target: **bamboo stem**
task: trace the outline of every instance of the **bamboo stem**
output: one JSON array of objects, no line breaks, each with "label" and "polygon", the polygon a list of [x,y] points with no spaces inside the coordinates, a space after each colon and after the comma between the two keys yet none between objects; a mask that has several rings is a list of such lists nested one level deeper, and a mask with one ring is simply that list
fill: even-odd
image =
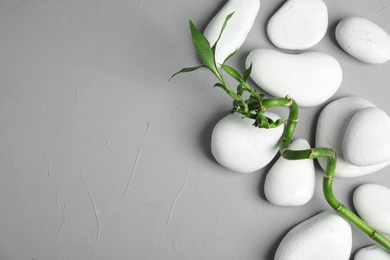
[{"label": "bamboo stem", "polygon": [[278,98],[270,99],[265,99],[261,102],[264,109],[277,106],[289,106],[289,117],[282,137],[279,143],[279,149],[282,157],[289,160],[312,159],[323,157],[327,158],[327,164],[323,180],[323,192],[326,199],[330,206],[339,214],[357,227],[387,250],[390,251],[390,240],[378,231],[374,229],[344,205],[338,201],[334,195],[332,185],[333,187],[334,176],[337,160],[337,156],[333,149],[327,148],[316,148],[304,150],[290,150],[289,146],[295,130],[296,125],[298,121],[298,107],[295,101],[289,97],[282,99]]}]

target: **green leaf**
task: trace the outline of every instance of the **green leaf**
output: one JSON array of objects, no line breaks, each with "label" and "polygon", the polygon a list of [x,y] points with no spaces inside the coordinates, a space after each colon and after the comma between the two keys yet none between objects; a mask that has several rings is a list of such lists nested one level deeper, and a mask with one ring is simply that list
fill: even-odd
[{"label": "green leaf", "polygon": [[181,70],[172,75],[168,81],[172,78],[178,74],[182,73],[191,72],[203,67],[206,67],[203,65],[198,66],[185,68],[184,68]]},{"label": "green leaf", "polygon": [[264,96],[264,94],[260,94],[255,91],[257,90],[253,90],[253,92],[251,92],[253,96],[258,102],[262,100]]},{"label": "green leaf", "polygon": [[225,90],[226,89],[224,85],[220,83],[216,83],[213,87],[219,87]]},{"label": "green leaf", "polygon": [[194,44],[199,57],[203,64],[213,72],[215,73],[217,71],[214,59],[214,53],[210,46],[209,42],[208,41],[204,35],[198,30],[196,28],[192,22],[191,20],[190,22],[190,28]]},{"label": "green leaf", "polygon": [[243,74],[243,80],[246,82],[250,75],[252,70],[252,62],[249,67],[250,68],[247,68]]},{"label": "green leaf", "polygon": [[226,17],[222,27],[219,35],[216,41],[212,47],[212,49],[214,52],[215,53],[216,46],[219,41],[224,30],[226,26],[228,21],[230,20],[234,13],[233,11],[232,13],[231,13]]},{"label": "green leaf", "polygon": [[237,80],[237,81],[242,82],[243,80],[242,76],[237,72],[237,70],[232,67],[227,65],[221,64],[222,69],[225,71],[231,76]]},{"label": "green leaf", "polygon": [[242,96],[244,92],[243,86],[244,85],[240,84],[237,86],[237,94],[238,96]]},{"label": "green leaf", "polygon": [[223,63],[224,64],[236,53],[237,49],[236,47],[235,51],[228,55],[228,58],[227,56]]},{"label": "green leaf", "polygon": [[273,128],[275,128],[283,124],[285,121],[282,117],[281,119],[277,119],[272,125]]}]

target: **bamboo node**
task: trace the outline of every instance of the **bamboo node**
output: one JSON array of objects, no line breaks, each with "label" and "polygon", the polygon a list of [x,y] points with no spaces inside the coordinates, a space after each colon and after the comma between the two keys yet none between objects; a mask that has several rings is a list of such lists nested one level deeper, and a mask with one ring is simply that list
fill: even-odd
[{"label": "bamboo node", "polygon": [[323,177],[329,180],[329,181],[333,181],[334,179],[330,177],[325,174],[324,175]]},{"label": "bamboo node", "polygon": [[314,157],[314,150],[312,147],[309,157],[309,159],[313,159]]},{"label": "bamboo node", "polygon": [[262,98],[259,102],[259,109],[263,111],[264,111],[267,109],[263,106],[262,101],[263,101]]},{"label": "bamboo node", "polygon": [[292,98],[288,95],[285,97],[290,100],[289,103],[285,104],[286,107],[290,107],[291,106],[293,102]]},{"label": "bamboo node", "polygon": [[298,123],[298,118],[296,119],[292,119],[288,118],[288,121],[295,123]]}]

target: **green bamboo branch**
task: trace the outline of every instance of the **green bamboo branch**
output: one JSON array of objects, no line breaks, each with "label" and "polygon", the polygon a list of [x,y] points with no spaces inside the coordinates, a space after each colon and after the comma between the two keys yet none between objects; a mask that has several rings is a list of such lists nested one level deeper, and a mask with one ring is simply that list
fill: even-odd
[{"label": "green bamboo branch", "polygon": [[[323,157],[327,158],[327,163],[323,180],[323,189],[324,197],[332,208],[339,214],[357,227],[387,250],[390,251],[390,240],[378,231],[373,228],[360,218],[344,205],[338,201],[333,192],[333,184],[337,158],[335,151],[329,148],[315,148],[303,150],[290,150],[289,147],[295,131],[296,126],[298,122],[298,105],[291,97],[287,96],[284,98],[272,98],[264,99],[264,95],[256,92],[247,82],[253,65],[246,69],[242,75],[233,68],[225,64],[228,59],[235,54],[235,51],[227,57],[223,63],[218,67],[215,61],[215,50],[220,37],[212,47],[202,33],[198,31],[190,20],[190,27],[193,41],[199,57],[203,65],[185,68],[173,75],[172,77],[180,73],[189,72],[202,68],[208,68],[217,78],[220,81],[214,85],[223,89],[229,96],[233,98],[233,107],[232,112],[237,112],[248,118],[254,119],[254,126],[261,128],[273,128],[285,123],[285,128],[282,136],[279,142],[279,150],[282,157],[289,160],[316,159]],[[266,110],[273,107],[283,107],[289,107],[289,114],[287,119],[280,119],[275,121],[263,115]],[[235,93],[225,79],[223,73],[226,73],[239,82]],[[221,35],[228,21],[233,14],[228,15],[222,28],[220,34]],[[245,99],[246,92],[251,96]]]},{"label": "green bamboo branch", "polygon": [[323,190],[324,196],[329,204],[336,212],[356,226],[371,238],[390,252],[390,240],[381,233],[369,225],[344,205],[338,201],[333,192],[333,187],[334,175],[337,161],[337,157],[335,151],[329,148],[315,148],[303,150],[290,150],[289,148],[298,120],[298,107],[295,101],[289,97],[284,98],[286,99],[275,98],[262,101],[262,107],[267,108],[277,106],[289,106],[289,115],[284,133],[279,143],[279,149],[283,158],[290,160],[313,159],[317,159],[324,156],[327,160],[326,170],[323,179]]},{"label": "green bamboo branch", "polygon": [[[334,179],[334,174],[336,166],[337,157],[335,153],[332,157],[327,157],[327,164],[325,173],[323,177],[323,192],[326,199],[329,204],[335,211],[348,220],[356,226],[372,239],[381,245],[387,250],[390,251],[390,240],[385,236],[381,233],[369,225],[364,221],[360,218],[348,208],[337,200],[333,193],[332,187]],[[316,148],[319,149],[327,149],[325,148]]]}]

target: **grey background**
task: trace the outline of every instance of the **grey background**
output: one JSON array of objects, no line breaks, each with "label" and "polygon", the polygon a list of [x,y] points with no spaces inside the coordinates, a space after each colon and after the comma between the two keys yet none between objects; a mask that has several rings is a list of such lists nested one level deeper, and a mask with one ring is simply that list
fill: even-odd
[{"label": "grey background", "polygon": [[[276,207],[267,202],[263,192],[264,179],[269,167],[250,174],[233,173],[217,164],[210,153],[210,134],[215,123],[228,113],[232,101],[219,89],[212,89],[215,79],[206,71],[181,75],[168,82],[169,77],[180,68],[199,64],[191,41],[188,25],[190,18],[199,28],[203,28],[226,1],[186,0],[127,0],[97,1],[1,0],[0,8],[0,259],[272,259],[278,243],[293,226],[317,213],[330,208],[322,196],[321,185],[322,170],[317,166],[317,190],[312,200],[302,207]],[[390,64],[368,65],[354,59],[340,49],[334,37],[336,23],[347,16],[357,15],[371,20],[390,33],[390,0],[361,0],[347,1],[325,0],[329,13],[328,33],[319,44],[311,49],[331,54],[340,62],[344,75],[341,87],[331,99],[352,95],[364,97],[390,114],[389,96]],[[230,63],[242,70],[247,53],[258,47],[273,47],[266,37],[265,28],[268,20],[284,1],[263,0],[253,28],[245,43]],[[361,183],[374,182],[390,187],[389,167],[371,175],[350,179],[337,179],[334,188],[337,197],[350,207],[352,191]],[[306,138],[314,146],[316,119],[324,106],[301,109],[296,136]],[[353,252],[373,242],[354,228]],[[276,110],[285,116],[286,110]]]}]

